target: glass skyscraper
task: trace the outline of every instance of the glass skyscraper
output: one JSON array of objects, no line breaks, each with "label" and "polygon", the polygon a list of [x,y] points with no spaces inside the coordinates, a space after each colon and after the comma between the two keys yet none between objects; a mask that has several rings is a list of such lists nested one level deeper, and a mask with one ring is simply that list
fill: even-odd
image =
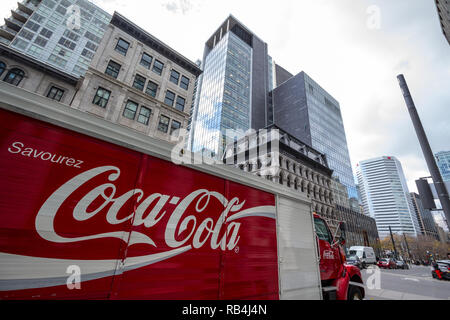
[{"label": "glass skyscraper", "polygon": [[[268,126],[266,117],[268,92],[272,82],[271,77],[273,69],[267,53],[267,45],[251,32],[233,16],[229,16],[221,26],[206,43],[202,65],[203,73],[199,79],[198,88],[193,114],[188,146],[193,152],[202,152],[209,156],[220,157],[225,148],[227,142],[226,135],[228,129],[239,132],[243,134],[250,129],[260,129]],[[234,141],[234,134],[228,138]]]},{"label": "glass skyscraper", "polygon": [[0,27],[0,43],[10,47],[16,51],[32,57],[40,61],[76,77],[83,76],[88,68],[106,29],[111,19],[111,15],[87,0],[24,0],[18,3],[18,8],[12,11],[11,17],[5,19],[5,25]]},{"label": "glass skyscraper", "polygon": [[450,182],[450,151],[443,151],[435,154],[436,161],[444,182]]},{"label": "glass skyscraper", "polygon": [[193,147],[194,153],[203,149],[211,152],[212,157],[219,154],[225,143],[224,137],[227,129],[240,130],[244,132],[250,129],[250,116],[251,68],[252,48],[232,32],[228,32],[212,50],[206,58],[205,63],[206,68],[203,74],[201,91],[199,95],[199,109],[197,115]]},{"label": "glass skyscraper", "polygon": [[[304,72],[303,71],[283,82],[274,89],[272,94],[274,113],[274,122],[291,134],[320,152],[326,155],[328,166],[334,171],[333,175],[339,178],[339,181],[347,187],[349,198],[353,198],[358,199],[358,194],[354,180],[343,121],[338,101],[336,100]],[[287,78],[286,74],[283,78]]]}]

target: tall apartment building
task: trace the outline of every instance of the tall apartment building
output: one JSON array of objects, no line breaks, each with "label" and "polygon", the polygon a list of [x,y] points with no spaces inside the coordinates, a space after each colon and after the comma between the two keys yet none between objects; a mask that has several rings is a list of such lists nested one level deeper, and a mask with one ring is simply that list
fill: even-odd
[{"label": "tall apartment building", "polygon": [[440,25],[443,33],[449,44],[450,44],[450,1],[448,0],[435,0],[435,2],[438,14]]},{"label": "tall apartment building", "polygon": [[358,183],[360,187],[364,211],[376,220],[377,228],[380,236],[384,237],[389,235],[389,226],[394,233],[404,233],[416,236],[420,233],[420,229],[410,196],[401,164],[395,157],[385,156],[362,161],[357,165],[357,173]]},{"label": "tall apartment building", "polygon": [[23,89],[46,97],[64,104],[69,105],[73,99],[77,91],[79,78],[68,74],[47,64],[28,56],[0,43],[0,76],[1,82],[5,82]]},{"label": "tall apartment building", "polygon": [[339,103],[316,82],[303,72],[291,77],[290,73],[277,65],[276,80],[278,86],[272,91],[269,109],[274,109],[268,113],[273,115],[272,122],[284,129],[300,140],[326,155],[329,167],[334,171],[334,175],[339,178],[340,182],[346,186],[350,198],[358,198],[349,154],[344,126]]},{"label": "tall apartment building", "polygon": [[120,14],[115,12],[82,83],[82,84],[71,106],[118,124],[130,127],[146,135],[170,141],[172,134],[178,129],[187,127],[191,107],[195,81],[201,72],[198,66]]},{"label": "tall apartment building", "polygon": [[18,3],[18,8],[11,11],[11,16],[5,19],[5,25],[0,27],[0,43],[18,52],[31,57],[41,62],[49,65],[72,76],[79,77],[84,75],[96,51],[111,18],[107,12],[87,0],[23,0]]},{"label": "tall apartment building", "polygon": [[439,237],[434,219],[431,211],[424,208],[419,194],[412,192],[410,194],[414,210],[416,215],[420,230],[420,234],[432,237],[439,241]]},{"label": "tall apartment building", "polygon": [[443,179],[444,182],[450,182],[450,151],[442,151],[435,154],[436,162]]},{"label": "tall apartment building", "polygon": [[234,17],[230,15],[214,34],[208,39],[205,45],[203,60],[203,72],[201,81],[198,88],[199,94],[195,105],[196,109],[193,114],[193,124],[190,134],[190,142],[191,150],[195,152],[204,151],[214,157],[220,157],[226,145],[224,137],[227,129],[238,130],[245,132],[251,128],[258,129],[266,127],[267,94],[270,87],[269,82],[269,74],[273,75],[269,60],[267,44],[259,38]]}]

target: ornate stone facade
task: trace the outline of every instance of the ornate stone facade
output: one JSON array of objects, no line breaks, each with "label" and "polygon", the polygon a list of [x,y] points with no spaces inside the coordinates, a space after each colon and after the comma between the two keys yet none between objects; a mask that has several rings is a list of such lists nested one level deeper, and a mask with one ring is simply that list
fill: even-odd
[{"label": "ornate stone facade", "polygon": [[[327,222],[334,235],[340,222],[346,222],[347,228],[347,247],[359,245],[376,247],[378,240],[378,233],[374,219],[350,208],[347,190],[338,180],[332,177],[332,170],[328,167],[325,155],[322,154],[301,142],[275,126],[270,126],[267,131],[263,130],[242,137],[233,144],[227,146],[225,151],[224,162],[230,165],[234,165],[244,171],[254,174],[278,184],[281,184],[297,192],[306,194],[312,201],[311,210],[322,216]],[[274,128],[278,130],[278,134],[273,133]]]}]

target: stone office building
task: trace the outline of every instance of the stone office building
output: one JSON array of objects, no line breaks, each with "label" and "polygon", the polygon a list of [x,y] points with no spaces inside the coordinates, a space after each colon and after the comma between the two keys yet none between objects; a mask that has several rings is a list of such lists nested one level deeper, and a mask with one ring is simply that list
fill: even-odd
[{"label": "stone office building", "polygon": [[[224,154],[224,162],[229,165],[234,165],[243,170],[288,187],[305,194],[312,200],[312,210],[327,219],[334,220],[333,210],[334,206],[331,184],[332,170],[328,167],[325,156],[274,125],[265,130],[246,135],[235,142],[226,146]],[[273,147],[277,144],[277,148]]]},{"label": "stone office building", "polygon": [[130,127],[146,135],[170,141],[170,136],[175,130],[187,127],[194,89],[195,80],[202,73],[198,66],[171,48],[118,13],[115,12],[82,83],[80,90],[71,106],[118,124]]},{"label": "stone office building", "polygon": [[347,248],[354,245],[371,246],[376,248],[379,240],[376,224],[374,219],[350,208],[347,187],[338,181],[340,180],[332,177],[332,171],[328,166],[326,156],[274,125],[270,125],[267,129],[245,135],[226,147],[223,160],[226,164],[235,166],[244,171],[254,174],[278,184],[282,184],[300,193],[305,193],[312,201],[311,210],[325,218],[333,234],[342,220],[346,223]]},{"label": "stone office building", "polygon": [[196,78],[200,75],[201,71],[198,66],[116,12],[109,25],[87,72],[84,77],[78,77],[58,69],[46,62],[34,58],[6,45],[0,44],[0,76],[3,81],[49,98],[112,122],[129,127],[143,134],[171,142],[171,135],[178,129],[187,127]]}]

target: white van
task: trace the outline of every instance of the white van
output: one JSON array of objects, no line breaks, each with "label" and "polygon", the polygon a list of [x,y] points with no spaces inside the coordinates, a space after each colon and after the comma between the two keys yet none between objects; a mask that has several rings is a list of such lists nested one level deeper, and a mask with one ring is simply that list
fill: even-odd
[{"label": "white van", "polygon": [[356,246],[352,246],[349,250],[349,255],[357,255],[360,259],[364,265],[372,264],[376,264],[376,257],[374,251],[372,247]]}]

